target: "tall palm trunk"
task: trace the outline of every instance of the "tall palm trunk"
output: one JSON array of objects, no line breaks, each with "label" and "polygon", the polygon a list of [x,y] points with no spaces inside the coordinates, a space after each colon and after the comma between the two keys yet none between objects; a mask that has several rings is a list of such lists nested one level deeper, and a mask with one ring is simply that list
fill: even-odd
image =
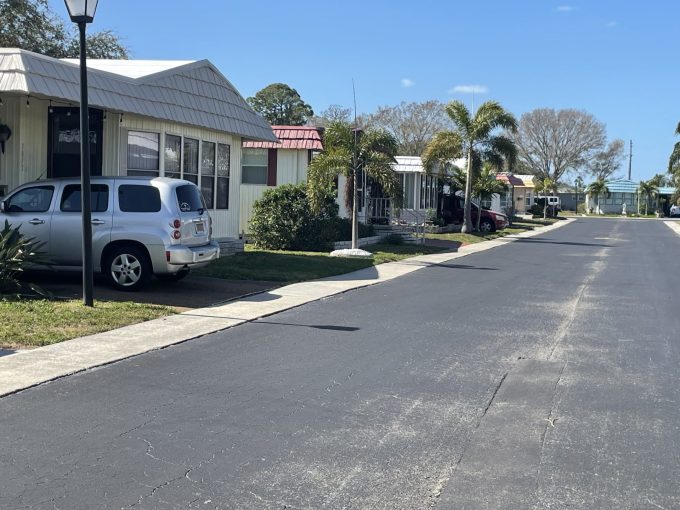
[{"label": "tall palm trunk", "polygon": [[463,226],[461,230],[462,233],[467,233],[472,231],[471,212],[472,175],[472,147],[470,147],[467,156],[467,165],[464,204],[464,219]]}]

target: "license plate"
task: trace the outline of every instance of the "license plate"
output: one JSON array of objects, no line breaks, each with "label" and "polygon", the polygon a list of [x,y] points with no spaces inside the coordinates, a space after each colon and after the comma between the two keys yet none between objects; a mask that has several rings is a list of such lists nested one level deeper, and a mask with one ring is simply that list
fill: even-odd
[{"label": "license plate", "polygon": [[199,223],[195,223],[195,231],[197,235],[204,234],[205,232],[205,224],[202,222],[197,222]]}]

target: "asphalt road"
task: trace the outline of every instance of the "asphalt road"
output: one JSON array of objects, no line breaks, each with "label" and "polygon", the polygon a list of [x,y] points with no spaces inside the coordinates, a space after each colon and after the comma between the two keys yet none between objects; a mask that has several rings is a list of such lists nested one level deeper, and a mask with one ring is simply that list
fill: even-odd
[{"label": "asphalt road", "polygon": [[680,509],[680,423],[679,354],[680,310],[678,306],[680,238],[659,221],[587,219],[548,233],[419,271],[382,284],[315,302],[256,322],[60,380],[0,399],[0,508],[148,508],[218,508],[563,509]]}]

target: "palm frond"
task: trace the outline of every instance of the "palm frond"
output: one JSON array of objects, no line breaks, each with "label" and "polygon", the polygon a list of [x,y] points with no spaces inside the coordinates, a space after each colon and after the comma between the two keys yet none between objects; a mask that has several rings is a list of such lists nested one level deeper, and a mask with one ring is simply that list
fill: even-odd
[{"label": "palm frond", "polygon": [[353,162],[352,157],[352,153],[344,147],[334,147],[316,156],[310,163],[308,168],[307,185],[307,193],[312,211],[319,212],[325,196],[334,184],[335,177],[339,174],[351,175]]},{"label": "palm frond", "polygon": [[392,165],[393,158],[385,153],[373,152],[365,154],[362,167],[366,174],[380,185],[385,193],[392,199],[395,207],[401,207],[402,204],[403,192],[399,178]]},{"label": "palm frond", "polygon": [[464,154],[463,140],[458,133],[451,131],[443,131],[436,134],[434,138],[428,144],[422,155],[422,163],[427,173],[437,173],[441,174],[445,173],[447,165],[453,160],[462,157]]},{"label": "palm frond", "polygon": [[465,104],[460,101],[455,100],[450,102],[445,106],[445,110],[460,134],[466,138],[470,137],[472,130],[472,121],[470,113]]},{"label": "palm frond", "polygon": [[[675,145],[671,155],[669,159],[668,172],[673,173],[677,172],[680,167],[680,142],[675,144]],[[680,130],[680,124],[679,127]]]},{"label": "palm frond", "polygon": [[367,129],[366,131],[362,132],[359,141],[359,150],[360,154],[369,151],[378,152],[391,155],[397,155],[399,143],[392,134],[386,130],[382,129]]},{"label": "palm frond", "polygon": [[473,128],[471,132],[472,137],[476,140],[482,140],[488,138],[492,131],[497,128],[501,128],[514,133],[517,129],[517,121],[513,115],[505,110],[497,101],[487,101],[481,105],[475,114],[472,124]]}]

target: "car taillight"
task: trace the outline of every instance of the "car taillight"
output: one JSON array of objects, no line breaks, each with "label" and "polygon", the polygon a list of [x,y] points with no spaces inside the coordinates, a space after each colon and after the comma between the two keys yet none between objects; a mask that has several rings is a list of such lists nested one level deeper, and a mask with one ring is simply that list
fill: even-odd
[{"label": "car taillight", "polygon": [[172,233],[172,235],[173,239],[178,240],[181,238],[181,232],[178,230],[174,230]]},{"label": "car taillight", "polygon": [[174,220],[171,225],[173,228],[178,229],[181,227],[181,223],[180,219],[174,219]]}]

